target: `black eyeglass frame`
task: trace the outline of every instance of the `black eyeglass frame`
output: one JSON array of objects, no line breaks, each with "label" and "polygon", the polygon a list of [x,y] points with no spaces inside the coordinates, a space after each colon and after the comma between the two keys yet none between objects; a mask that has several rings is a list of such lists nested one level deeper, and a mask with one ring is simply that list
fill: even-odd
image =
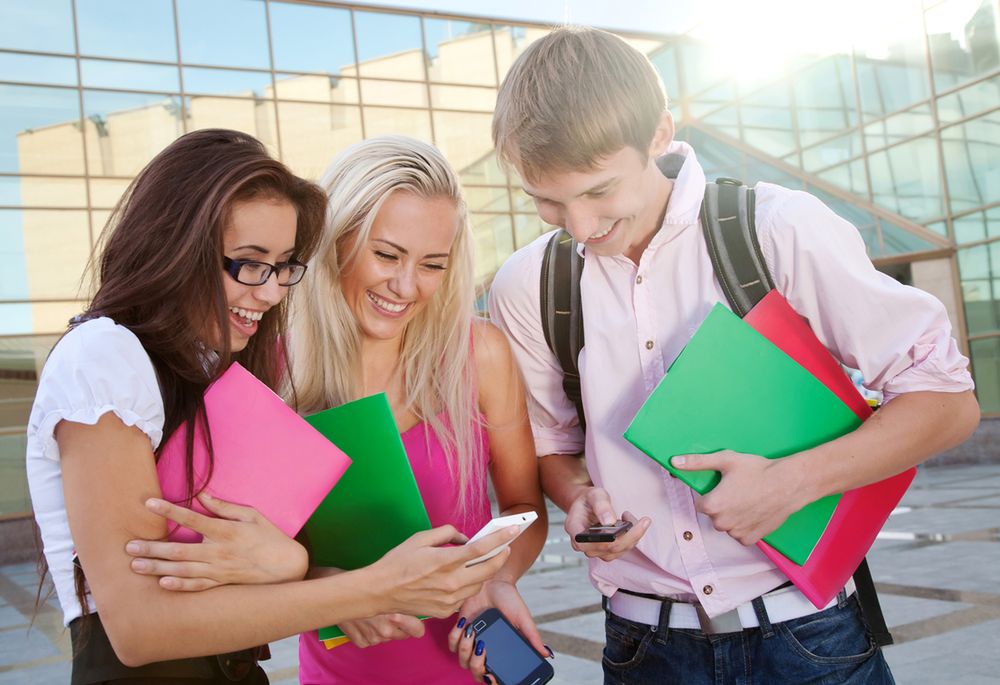
[{"label": "black eyeglass frame", "polygon": [[[299,267],[298,277],[288,282],[282,283],[279,279],[278,286],[289,287],[300,282],[308,267],[300,262],[293,260],[272,264],[255,260],[238,260],[223,256],[223,268],[236,282],[250,286],[257,286],[265,284],[272,275],[290,267]],[[262,279],[257,282],[248,282],[240,279],[239,275],[244,265],[255,265],[266,267],[266,272]]]}]

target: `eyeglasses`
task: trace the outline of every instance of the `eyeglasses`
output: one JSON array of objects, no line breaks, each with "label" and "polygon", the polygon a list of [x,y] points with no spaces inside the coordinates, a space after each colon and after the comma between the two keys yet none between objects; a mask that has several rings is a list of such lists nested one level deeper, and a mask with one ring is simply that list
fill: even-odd
[{"label": "eyeglasses", "polygon": [[301,280],[308,266],[295,261],[291,261],[274,264],[250,260],[236,260],[223,256],[223,269],[235,280],[241,284],[253,286],[263,285],[271,277],[272,273],[277,273],[277,284],[283,286],[293,286]]}]

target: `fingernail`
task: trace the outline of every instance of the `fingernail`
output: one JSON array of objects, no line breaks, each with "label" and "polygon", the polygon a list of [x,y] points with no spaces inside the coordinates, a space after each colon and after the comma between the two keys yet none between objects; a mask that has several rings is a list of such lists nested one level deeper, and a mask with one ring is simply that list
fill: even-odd
[{"label": "fingernail", "polygon": [[156,510],[161,508],[163,504],[162,500],[155,498],[148,498],[145,503],[146,507],[152,510]]},{"label": "fingernail", "polygon": [[471,625],[470,625],[466,628],[465,633],[465,637],[471,637],[473,632],[473,629]]},{"label": "fingernail", "polygon": [[458,622],[456,627],[460,629],[464,626],[466,622],[466,618],[462,616]]},{"label": "fingernail", "polygon": [[544,645],[544,646],[548,653],[549,657],[554,659],[555,657],[554,653],[551,647],[547,645]]},{"label": "fingernail", "polygon": [[671,459],[671,463],[675,466],[685,466],[687,459],[685,456],[676,456]]},{"label": "fingernail", "polygon": [[484,642],[480,640],[476,642],[475,653],[476,656],[482,655],[485,647]]},{"label": "fingernail", "polygon": [[148,566],[147,561],[140,559],[136,559],[131,562],[131,566],[134,570],[138,571],[142,571],[147,570]]},{"label": "fingernail", "polygon": [[169,589],[179,587],[179,582],[176,578],[170,577],[164,577],[160,579],[160,584],[161,586]]},{"label": "fingernail", "polygon": [[141,551],[141,546],[138,542],[134,541],[130,541],[126,546],[126,551],[132,554],[139,554]]}]

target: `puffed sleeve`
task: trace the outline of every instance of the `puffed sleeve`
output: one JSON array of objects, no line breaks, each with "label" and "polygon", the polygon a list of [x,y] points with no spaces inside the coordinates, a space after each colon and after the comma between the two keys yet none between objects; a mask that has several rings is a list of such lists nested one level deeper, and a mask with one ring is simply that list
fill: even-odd
[{"label": "puffed sleeve", "polygon": [[491,321],[506,334],[525,382],[529,416],[535,442],[536,454],[540,457],[552,454],[578,454],[584,451],[584,434],[580,427],[575,407],[567,397],[562,386],[563,373],[555,356],[546,344],[541,324],[539,280],[543,253],[551,234],[546,234],[516,252],[501,267],[494,278],[490,291],[489,310]]},{"label": "puffed sleeve", "polygon": [[28,432],[37,436],[43,457],[57,461],[61,455],[53,433],[61,420],[93,425],[107,412],[113,412],[125,425],[138,427],[149,437],[153,450],[157,448],[162,438],[164,422],[164,408],[153,364],[138,339],[131,331],[107,318],[88,320],[72,329],[56,344],[44,366],[29,421]]}]

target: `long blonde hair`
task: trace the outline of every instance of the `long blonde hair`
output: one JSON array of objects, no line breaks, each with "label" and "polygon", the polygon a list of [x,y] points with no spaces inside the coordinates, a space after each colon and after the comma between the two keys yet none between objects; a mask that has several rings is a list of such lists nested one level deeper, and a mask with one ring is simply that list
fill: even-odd
[{"label": "long blonde hair", "polygon": [[373,138],[347,148],[333,160],[319,182],[329,197],[326,226],[306,277],[298,287],[292,311],[289,346],[294,395],[298,411],[308,414],[360,398],[361,331],[341,289],[344,273],[367,243],[376,215],[392,192],[405,191],[426,199],[445,197],[454,202],[459,216],[459,229],[450,252],[449,264],[440,287],[403,332],[399,363],[407,407],[430,426],[444,447],[451,473],[458,480],[460,514],[483,500],[485,476],[477,427],[481,422],[470,338],[474,309],[474,279],[473,240],[459,180],[441,153],[429,144],[399,134]]}]

